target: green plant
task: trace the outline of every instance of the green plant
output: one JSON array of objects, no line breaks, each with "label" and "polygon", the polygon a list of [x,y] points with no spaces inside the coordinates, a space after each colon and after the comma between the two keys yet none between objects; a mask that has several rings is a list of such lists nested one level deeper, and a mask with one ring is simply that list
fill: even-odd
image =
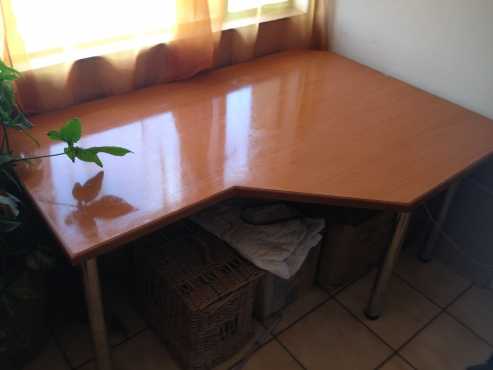
[{"label": "green plant", "polygon": [[14,69],[9,67],[0,60],[0,120],[2,136],[0,147],[0,205],[7,208],[10,212],[3,212],[0,222],[6,231],[19,225],[15,219],[19,213],[19,199],[7,191],[6,181],[18,185],[13,169],[17,162],[56,156],[65,155],[73,162],[77,159],[82,161],[94,163],[101,167],[104,165],[97,154],[104,153],[116,156],[123,156],[131,152],[127,149],[115,146],[110,146],[83,148],[75,145],[81,139],[82,127],[79,118],[73,118],[66,122],[59,131],[51,131],[47,134],[50,139],[62,141],[67,144],[63,152],[55,154],[26,157],[18,157],[11,150],[8,133],[8,128],[21,131],[37,143],[36,139],[28,132],[32,124],[16,103],[13,87],[13,82],[20,77],[20,73]]},{"label": "green plant", "polygon": [[[51,131],[47,134],[50,139],[63,142],[67,145],[62,152],[54,154],[25,157],[20,156],[13,152],[9,139],[9,130],[21,131],[37,144],[37,140],[28,132],[32,128],[32,124],[16,102],[13,82],[21,76],[19,72],[0,61],[0,133],[1,137],[0,146],[0,368],[4,368],[5,359],[8,353],[14,351],[11,347],[16,347],[15,351],[20,351],[25,337],[29,337],[29,333],[19,333],[20,327],[12,329],[11,322],[19,322],[19,313],[15,310],[24,310],[27,301],[31,300],[39,303],[39,287],[29,279],[29,271],[38,271],[52,262],[50,251],[46,249],[45,244],[38,240],[32,241],[33,237],[29,237],[29,242],[16,242],[15,238],[8,236],[24,222],[33,225],[36,221],[29,217],[29,209],[23,201],[24,197],[14,170],[15,166],[20,162],[29,162],[30,160],[65,155],[74,163],[76,159],[86,162],[94,163],[102,168],[103,164],[98,155],[104,153],[116,156],[123,156],[131,152],[127,149],[115,146],[110,146],[83,148],[77,145],[82,133],[82,126],[79,118],[74,118],[67,121],[59,131]],[[20,317],[21,323],[26,318]],[[21,344],[12,344],[19,341],[19,337]]]}]

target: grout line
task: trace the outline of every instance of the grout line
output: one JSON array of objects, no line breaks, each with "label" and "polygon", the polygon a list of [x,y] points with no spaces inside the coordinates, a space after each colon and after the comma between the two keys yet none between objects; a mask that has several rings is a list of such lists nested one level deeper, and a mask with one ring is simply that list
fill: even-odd
[{"label": "grout line", "polygon": [[283,348],[298,365],[304,370],[308,370],[306,366],[295,356],[294,355],[282,342],[281,340],[280,340],[276,337],[274,337],[275,341]]},{"label": "grout line", "polygon": [[472,333],[472,334],[491,347],[493,347],[493,343],[491,343],[480,335],[473,329],[466,324],[450,312],[447,310],[460,299],[464,296],[475,286],[472,282],[468,288],[467,288],[462,292],[449,304],[443,309],[443,312],[449,316],[462,326]]},{"label": "grout line", "polygon": [[54,342],[56,347],[61,354],[63,359],[68,367],[72,370],[76,369],[75,368],[72,364],[68,356],[59,342],[57,337],[56,336],[53,328],[51,326],[49,330],[50,332],[50,334]]},{"label": "grout line", "polygon": [[[271,333],[272,336],[256,349],[255,353],[275,340],[292,358],[303,370],[307,369],[303,364],[282,342],[279,337],[282,334],[315,311],[332,300],[334,301],[371,332],[384,344],[390,348],[392,352],[377,368],[383,366],[394,357],[398,357],[414,369],[416,369],[411,362],[401,355],[400,351],[428,327],[439,317],[444,313],[449,316],[472,333],[482,341],[492,347],[493,345],[479,335],[456,317],[446,310],[460,299],[473,287],[472,283],[462,291],[449,303],[443,307],[433,300],[396,272],[392,274],[434,305],[439,308],[439,312],[424,325],[412,336],[396,349],[388,343],[377,333],[340,301],[337,298],[338,295],[372,273],[373,268],[355,279],[333,290],[328,289],[321,286],[318,287],[329,296],[300,316],[286,327],[277,333]],[[94,361],[94,357],[74,367],[69,360],[67,355],[56,338],[52,330],[52,336],[57,348],[61,353],[65,361],[72,370],[78,369]],[[121,341],[116,344],[111,346],[112,350],[129,341],[150,329],[147,326],[132,334],[127,336]],[[264,327],[263,323],[259,322]]]},{"label": "grout line", "polygon": [[400,353],[396,353],[396,356],[401,359],[401,360],[407,364],[413,369],[417,370],[417,369],[410,361],[403,357]]},{"label": "grout line", "polygon": [[394,270],[393,275],[397,277],[406,284],[424,297],[430,302],[437,306],[441,309],[445,309],[457,301],[459,297],[460,297],[474,285],[472,282],[469,282],[466,288],[459,292],[456,297],[452,299],[452,301],[447,304],[443,305],[435,301],[431,298],[427,296],[427,294],[417,287],[396,271],[395,272]]},{"label": "grout line", "polygon": [[344,305],[338,300],[336,296],[366,277],[372,273],[375,269],[370,269],[370,270],[347,283],[334,290],[330,290],[322,286],[317,286],[323,291],[328,294],[328,298],[323,301],[302,315],[300,316],[286,327],[277,333],[272,333],[272,335],[291,356],[305,369],[304,365],[285,347],[279,337],[285,332],[309,315],[330,301],[334,301],[337,303],[346,311],[359,322],[361,323],[371,332],[384,344],[393,352],[378,366],[382,366],[387,361],[395,355],[399,353],[377,333],[369,327],[365,322],[355,315]]},{"label": "grout line", "polygon": [[[150,329],[146,327],[128,336],[121,341],[113,345],[110,345],[110,351],[112,351],[121,345],[129,341],[134,338]],[[80,364],[71,368],[74,370],[79,369],[88,364],[95,361],[95,359],[94,352],[91,357]]]},{"label": "grout line", "polygon": [[295,325],[330,301],[336,301],[336,295],[340,293],[345,289],[349,287],[362,279],[372,272],[371,270],[361,275],[347,283],[342,285],[338,288],[331,291],[323,286],[317,285],[321,290],[328,294],[328,297],[318,304],[300,316],[286,327],[278,332],[276,333],[272,333],[272,337],[298,364],[302,369],[307,370],[304,364],[284,345],[279,337],[285,332]]},{"label": "grout line", "polygon": [[369,327],[365,321],[361,319],[340,301],[335,297],[334,296],[334,301],[342,308],[360,323],[362,324],[379,339],[379,340],[393,351],[396,351],[396,349],[382,338],[381,336],[370,327]]},{"label": "grout line", "polygon": [[[381,341],[390,348],[394,351],[391,355],[382,362],[379,366],[382,366],[388,361],[395,355],[397,355],[414,368],[416,367],[411,363],[400,354],[400,351],[410,342],[424,330],[434,321],[440,316],[445,313],[445,314],[449,313],[446,310],[463,296],[468,291],[472,288],[473,284],[472,283],[466,288],[462,291],[448,304],[443,307],[435,302],[429,298],[422,292],[399,275],[395,273],[394,274],[397,278],[404,282],[410,287],[430,302],[439,308],[439,310],[435,316],[434,316],[406,341],[396,349],[388,343],[377,333],[371,328],[367,325],[365,321],[361,319],[355,314],[339,300],[334,295],[334,300],[354,318],[361,323]],[[469,330],[473,329],[468,328]]]},{"label": "grout line", "polygon": [[387,358],[374,369],[379,370],[381,370],[383,366],[384,366],[388,363],[394,358],[398,358],[402,360],[404,362],[410,367],[414,370],[418,370],[415,366],[402,356],[396,351],[395,351]]},{"label": "grout line", "polygon": [[377,370],[379,370],[387,363],[398,354],[394,351],[380,363],[374,368]]},{"label": "grout line", "polygon": [[91,363],[95,362],[95,357],[91,357],[90,359],[86,360],[76,367],[73,369],[79,369]]},{"label": "grout line", "polygon": [[461,320],[451,313],[447,311],[444,311],[444,313],[451,317],[453,319],[458,323],[469,331],[475,336],[479,339],[484,342],[489,346],[493,348],[493,344],[489,342],[490,341],[484,338],[462,321]]},{"label": "grout line", "polygon": [[394,271],[393,276],[397,278],[413,290],[418,293],[422,296],[429,302],[436,306],[441,310],[442,310],[444,306],[443,306],[434,300],[430,298],[421,290],[415,286],[406,279],[396,272],[395,273]]},{"label": "grout line", "polygon": [[374,272],[375,268],[376,267],[372,267],[366,272],[360,275],[346,283],[341,284],[341,285],[333,290],[330,290],[322,286],[318,286],[332,297],[334,297],[358,282]]},{"label": "grout line", "polygon": [[303,314],[301,315],[295,320],[289,324],[289,325],[275,333],[271,333],[272,336],[275,337],[282,335],[285,332],[299,322],[312,313],[317,310],[328,302],[334,298],[330,296],[326,298],[321,302]]},{"label": "grout line", "polygon": [[412,341],[427,328],[437,319],[442,315],[444,311],[440,310],[439,312],[435,314],[432,318],[419,329],[408,339],[396,349],[396,352],[400,354],[400,352],[405,347]]},{"label": "grout line", "polygon": [[[253,356],[264,347],[275,340],[274,336],[269,337],[266,341],[259,345],[251,352],[245,354],[241,356],[241,358],[234,362],[234,363],[227,367],[227,370],[232,370],[236,368],[241,362],[245,361],[245,365],[243,366],[246,366]],[[213,368],[215,369],[223,365],[229,360],[225,360],[222,364],[219,364]],[[252,346],[247,344],[247,348]],[[252,345],[256,345],[255,341]],[[231,356],[233,357],[236,355],[234,354]],[[235,353],[239,355],[239,352]]]},{"label": "grout line", "polygon": [[472,283],[471,286],[470,286],[463,291],[453,300],[447,305],[445,307],[441,308],[439,312],[427,323],[413,335],[398,348],[397,351],[400,356],[408,362],[410,363],[410,361],[405,358],[401,353],[401,352],[404,348],[406,346],[420,334],[427,328],[443,314],[447,314],[446,310],[463,296],[472,286]]},{"label": "grout line", "polygon": [[461,292],[448,304],[443,308],[443,311],[447,310],[449,308],[465,295],[468,291],[472,289],[473,285],[471,282],[470,285]]},{"label": "grout line", "polygon": [[125,338],[119,342],[115,344],[110,346],[112,350],[134,338],[144,332],[150,329],[146,324],[146,327],[143,328],[130,335],[125,336]]}]

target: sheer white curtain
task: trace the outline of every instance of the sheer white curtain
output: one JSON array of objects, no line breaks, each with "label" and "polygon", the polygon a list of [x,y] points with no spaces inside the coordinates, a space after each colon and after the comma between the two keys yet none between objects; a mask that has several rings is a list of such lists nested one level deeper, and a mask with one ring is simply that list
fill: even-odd
[{"label": "sheer white curtain", "polygon": [[[316,13],[325,0],[120,0],[0,0],[0,34],[3,59],[22,72],[22,78],[15,84],[18,99],[26,113],[39,113],[106,96],[123,93],[149,85],[187,78],[205,69],[245,61],[260,55],[296,47],[309,47],[322,28],[315,27]],[[238,29],[223,31],[224,20],[231,15],[240,16],[244,13],[258,15],[270,9],[280,9],[295,4],[307,4],[306,10],[298,15],[260,24],[261,19],[254,17],[253,22]]]}]

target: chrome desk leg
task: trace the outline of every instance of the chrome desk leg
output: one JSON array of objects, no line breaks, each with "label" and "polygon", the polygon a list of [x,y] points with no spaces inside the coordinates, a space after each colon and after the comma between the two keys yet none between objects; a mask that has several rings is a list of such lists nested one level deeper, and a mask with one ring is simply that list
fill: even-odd
[{"label": "chrome desk leg", "polygon": [[459,181],[457,181],[451,185],[447,191],[443,204],[442,204],[438,218],[426,243],[420,251],[419,255],[419,259],[423,262],[428,262],[432,259],[434,250],[442,228],[447,216],[450,206],[459,186]]},{"label": "chrome desk leg", "polygon": [[97,370],[111,370],[112,366],[110,354],[110,349],[106,329],[102,299],[99,277],[96,257],[83,261],[82,264],[83,279],[86,296],[86,301],[89,318],[93,341],[94,349],[96,356]]},{"label": "chrome desk leg", "polygon": [[398,223],[392,240],[378,274],[371,295],[370,300],[365,312],[366,315],[369,319],[374,320],[378,319],[382,313],[386,290],[393,271],[394,266],[397,260],[401,247],[405,237],[411,215],[408,211],[404,213],[400,213],[398,217]]}]

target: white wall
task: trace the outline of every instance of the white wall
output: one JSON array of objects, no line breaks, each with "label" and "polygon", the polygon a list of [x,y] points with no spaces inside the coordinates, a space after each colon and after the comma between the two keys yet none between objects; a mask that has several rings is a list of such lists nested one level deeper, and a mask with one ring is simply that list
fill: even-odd
[{"label": "white wall", "polygon": [[[329,0],[331,45],[333,51],[372,67],[493,119],[493,0]],[[493,189],[493,161],[489,161],[476,170],[471,176],[463,181],[451,208],[445,229],[459,244],[460,252],[442,239],[437,252],[440,258],[483,285],[493,285]]]},{"label": "white wall", "polygon": [[331,21],[330,29],[332,50],[374,68],[489,117],[493,119],[493,0],[328,0],[331,5]]}]

